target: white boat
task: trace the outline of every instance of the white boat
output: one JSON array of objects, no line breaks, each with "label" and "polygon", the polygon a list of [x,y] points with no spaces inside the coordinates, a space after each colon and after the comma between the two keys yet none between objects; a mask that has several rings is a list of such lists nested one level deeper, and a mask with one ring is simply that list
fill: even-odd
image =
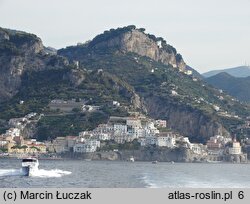
[{"label": "white boat", "polygon": [[134,162],[135,160],[133,156],[132,155],[129,159],[130,162]]},{"label": "white boat", "polygon": [[37,158],[33,158],[29,157],[31,158],[26,158],[22,159],[22,171],[25,177],[26,176],[31,176],[32,174],[33,173],[38,170],[39,163]]}]

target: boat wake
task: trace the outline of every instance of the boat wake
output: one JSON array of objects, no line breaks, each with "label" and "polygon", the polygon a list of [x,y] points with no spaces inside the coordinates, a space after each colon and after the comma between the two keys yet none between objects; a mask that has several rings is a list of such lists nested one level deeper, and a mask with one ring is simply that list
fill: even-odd
[{"label": "boat wake", "polygon": [[58,169],[47,170],[41,169],[37,169],[39,170],[34,171],[31,176],[34,177],[40,177],[44,178],[49,177],[60,177],[71,174],[73,172],[67,171],[66,171]]},{"label": "boat wake", "polygon": [[21,176],[23,174],[22,169],[0,169],[0,177],[7,176]]},{"label": "boat wake", "polygon": [[[46,169],[38,169],[38,170],[33,171],[31,176],[34,177],[46,178],[53,177],[60,177],[71,174],[73,172],[67,171],[66,171],[58,169],[44,170]],[[23,169],[0,169],[0,177],[9,176],[23,176],[26,174],[21,170]]]}]

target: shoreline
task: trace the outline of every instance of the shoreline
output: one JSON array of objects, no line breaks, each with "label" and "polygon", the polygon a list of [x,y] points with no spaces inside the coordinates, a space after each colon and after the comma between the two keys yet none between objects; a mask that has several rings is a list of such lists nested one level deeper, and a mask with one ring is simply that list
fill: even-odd
[{"label": "shoreline", "polygon": [[21,158],[36,156],[40,160],[68,160],[91,161],[124,161],[129,162],[132,157],[135,162],[147,162],[156,163],[160,162],[173,163],[206,163],[210,164],[229,163],[233,163],[248,164],[250,160],[242,160],[240,155],[226,155],[220,160],[209,159],[209,155],[200,155],[194,154],[189,150],[184,148],[172,149],[165,149],[144,149],[134,150],[112,151],[85,153],[63,152],[65,153],[51,153],[35,155],[8,155],[0,156],[0,159],[23,159]]}]

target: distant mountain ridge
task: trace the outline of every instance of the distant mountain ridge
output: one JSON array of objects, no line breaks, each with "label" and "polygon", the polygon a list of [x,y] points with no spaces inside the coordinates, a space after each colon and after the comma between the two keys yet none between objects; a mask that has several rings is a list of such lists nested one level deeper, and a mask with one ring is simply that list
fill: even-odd
[{"label": "distant mountain ridge", "polygon": [[250,102],[250,76],[246,77],[240,77],[240,78],[232,76],[229,74],[225,72],[221,72],[223,73],[220,73],[211,77],[205,78],[205,81],[217,88],[221,89],[225,91],[239,100],[245,102]]},{"label": "distant mountain ridge", "polygon": [[225,72],[231,75],[231,76],[238,77],[246,77],[250,76],[250,66],[240,66],[238,67],[226,69],[217,70],[213,70],[202,74],[203,76],[203,77],[207,78],[223,72]]}]

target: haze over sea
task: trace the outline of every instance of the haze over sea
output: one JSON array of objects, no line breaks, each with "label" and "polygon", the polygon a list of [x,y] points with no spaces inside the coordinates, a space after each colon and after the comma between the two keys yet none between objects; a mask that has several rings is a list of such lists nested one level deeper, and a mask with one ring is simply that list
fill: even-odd
[{"label": "haze over sea", "polygon": [[28,177],[23,176],[20,170],[21,164],[21,160],[13,159],[0,159],[0,188],[15,187],[25,187],[29,188],[36,187],[60,187],[111,188],[155,188],[172,187],[205,188],[209,187],[216,188],[224,187],[235,188],[241,188],[250,187],[249,164],[243,164],[221,163],[214,164],[200,163],[161,163],[153,164],[149,162],[134,162],[134,163],[118,161],[93,161],[71,160],[40,160],[40,165],[39,170],[34,176]]}]

